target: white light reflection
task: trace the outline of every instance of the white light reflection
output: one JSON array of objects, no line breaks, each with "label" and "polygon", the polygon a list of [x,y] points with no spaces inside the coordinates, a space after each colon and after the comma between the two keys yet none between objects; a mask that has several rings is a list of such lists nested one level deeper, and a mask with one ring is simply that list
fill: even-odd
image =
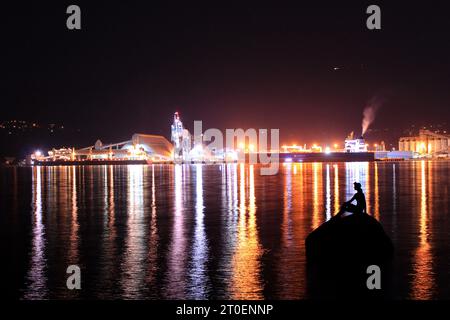
[{"label": "white light reflection", "polygon": [[166,298],[173,299],[185,299],[185,293],[186,282],[185,278],[186,244],[187,241],[184,228],[183,205],[183,165],[177,164],[174,167],[174,202],[175,207],[173,219],[172,239],[169,246],[168,261],[168,269],[167,274],[168,276],[166,288]]},{"label": "white light reflection", "polygon": [[127,168],[128,173],[127,212],[128,217],[127,222],[127,235],[125,242],[124,262],[122,268],[122,285],[124,293],[124,298],[131,299],[137,299],[142,298],[143,287],[144,283],[144,269],[146,256],[145,233],[143,187],[143,172],[144,166],[140,165],[128,165]]},{"label": "white light reflection", "polygon": [[[284,185],[283,210],[283,216],[282,229],[283,241],[285,246],[290,246],[292,238],[292,220],[291,216],[292,208],[292,200],[293,196],[292,191],[292,165],[290,164],[285,166],[285,175],[284,173],[285,181]],[[294,174],[296,174],[297,170],[295,165],[294,170]]]},{"label": "white light reflection", "polygon": [[156,195],[155,172],[155,166],[153,163],[151,167],[152,171],[152,185],[151,192],[152,196],[151,205],[151,213],[150,230],[149,243],[148,264],[148,268],[147,283],[153,284],[157,279],[156,275],[158,270],[158,246],[159,240],[157,222],[157,206]]},{"label": "white light reflection", "polygon": [[32,232],[32,244],[30,268],[27,274],[28,285],[25,291],[24,298],[27,299],[44,299],[47,294],[47,279],[45,274],[46,268],[45,247],[46,243],[45,236],[45,228],[43,222],[42,215],[43,211],[42,206],[42,185],[41,176],[43,169],[39,166],[33,167],[33,172],[32,203],[33,217]]},{"label": "white light reflection", "polygon": [[199,164],[195,164],[196,176],[196,191],[195,214],[194,242],[193,245],[192,260],[190,268],[190,280],[191,278],[190,290],[188,298],[197,299],[206,299],[208,292],[207,267],[206,263],[208,258],[208,245],[204,225],[204,212],[203,189],[203,165]]},{"label": "white light reflection", "polygon": [[[222,224],[223,232],[221,237],[222,241],[222,251],[219,260],[219,269],[221,273],[225,288],[229,288],[233,285],[231,283],[233,275],[232,270],[229,268],[237,242],[236,236],[237,230],[238,204],[238,179],[237,168],[238,164],[231,164],[229,163],[224,165],[225,169],[221,171],[225,178],[226,182],[222,187],[222,207],[225,209],[222,214]],[[218,299],[230,299],[229,291],[225,289],[218,294]]]},{"label": "white light reflection", "polygon": [[[117,248],[116,244],[117,234],[115,223],[114,177],[115,170],[113,164],[108,166],[105,166],[102,174],[103,180],[103,227],[102,248],[99,259],[101,268],[101,275],[98,280],[102,283],[107,283],[112,281],[116,281],[117,278],[116,269],[112,267],[115,263],[117,259]],[[97,294],[100,299],[106,299],[113,294],[114,288],[106,287]]]},{"label": "white light reflection", "polygon": [[72,165],[71,169],[72,173],[71,178],[72,207],[71,224],[70,242],[69,253],[69,263],[78,265],[79,263],[78,251],[79,239],[78,233],[79,229],[78,216],[77,193],[76,167]]}]

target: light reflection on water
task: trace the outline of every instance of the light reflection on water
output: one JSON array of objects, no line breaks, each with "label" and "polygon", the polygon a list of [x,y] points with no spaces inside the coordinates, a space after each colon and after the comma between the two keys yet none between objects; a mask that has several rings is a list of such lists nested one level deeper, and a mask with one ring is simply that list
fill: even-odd
[{"label": "light reflection on water", "polygon": [[323,174],[322,169],[322,163],[313,163],[313,188],[312,193],[313,197],[312,201],[313,209],[313,218],[312,229],[317,229],[323,221],[320,216],[323,210],[323,201],[320,201],[323,195],[322,174]]},{"label": "light reflection on water", "polygon": [[[239,172],[240,176],[240,200],[237,233],[237,242],[235,252],[231,261],[232,275],[232,279],[230,291],[232,299],[252,299],[250,300],[262,299],[263,284],[261,280],[261,263],[260,261],[263,250],[259,242],[256,217],[255,191],[254,174],[254,165],[247,167],[243,164],[240,164]],[[248,187],[248,196],[245,195]]]},{"label": "light reflection on water", "polygon": [[209,287],[208,289],[207,265],[206,265],[208,257],[208,244],[204,224],[204,213],[203,190],[203,167],[200,163],[195,166],[196,177],[195,182],[195,216],[193,242],[189,272],[189,284],[187,298],[192,299],[206,299],[208,296]]},{"label": "light reflection on water", "polygon": [[136,299],[143,298],[142,295],[144,287],[144,283],[146,259],[146,243],[147,230],[144,219],[144,202],[143,181],[144,167],[138,165],[128,167],[128,181],[127,204],[127,223],[127,235],[125,239],[125,251],[123,255],[121,284],[124,298],[129,299]]},{"label": "light reflection on water", "polygon": [[42,168],[38,167],[33,171],[32,182],[33,180],[32,195],[32,226],[33,224],[32,233],[32,246],[30,256],[30,268],[27,277],[27,285],[24,296],[25,299],[42,299],[46,298],[47,293],[45,269],[46,268],[45,247],[45,227],[43,223],[42,194],[42,180],[41,176],[42,172]]},{"label": "light reflection on water", "polygon": [[[24,264],[22,299],[54,298],[117,298],[208,299],[212,298],[251,299],[275,298],[298,299],[308,297],[305,268],[304,240],[308,233],[335,214],[341,202],[353,195],[353,181],[360,181],[366,194],[368,213],[380,220],[396,246],[394,297],[418,299],[449,298],[450,262],[448,255],[450,232],[448,193],[450,183],[446,178],[450,167],[449,162],[422,161],[399,163],[294,163],[281,166],[279,176],[259,176],[259,166],[236,164],[210,165],[155,165],[34,168],[9,182],[30,184],[29,235],[28,260],[16,262]],[[82,292],[78,294],[65,291],[65,270],[69,264],[80,264],[83,272]],[[16,201],[24,201],[27,195],[14,193],[14,187],[9,199],[11,214],[18,214]]]},{"label": "light reflection on water", "polygon": [[193,213],[184,209],[183,201],[183,197],[186,197],[188,190],[183,188],[183,176],[185,172],[182,165],[174,165],[174,189],[173,193],[174,205],[173,220],[172,239],[168,251],[168,260],[167,282],[165,286],[165,298],[176,299],[180,299],[185,297],[186,279],[186,261],[188,257],[187,246],[187,238],[184,224],[184,220],[188,217],[183,216]]},{"label": "light reflection on water", "polygon": [[[158,245],[159,241],[157,219],[157,206],[156,193],[155,170],[155,165],[151,165],[151,213],[150,228],[148,244],[148,259],[146,263],[148,267],[146,282],[152,287],[156,287],[158,266],[157,262],[158,260]],[[154,294],[151,296],[155,296]]]},{"label": "light reflection on water", "polygon": [[419,225],[419,245],[414,254],[413,269],[413,274],[411,297],[412,299],[427,300],[432,299],[434,291],[433,266],[433,258],[431,250],[430,239],[431,235],[429,229],[429,225],[431,222],[429,220],[429,215],[432,210],[432,202],[429,200],[432,199],[432,174],[429,173],[432,169],[433,163],[426,163],[425,161],[421,161],[417,169],[420,170],[420,202]]}]

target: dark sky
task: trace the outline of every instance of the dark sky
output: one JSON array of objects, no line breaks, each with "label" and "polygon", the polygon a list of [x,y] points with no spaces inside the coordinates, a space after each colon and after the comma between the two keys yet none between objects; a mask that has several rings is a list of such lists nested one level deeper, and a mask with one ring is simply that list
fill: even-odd
[{"label": "dark sky", "polygon": [[[351,130],[360,131],[362,114],[365,105],[372,97],[379,97],[385,102],[378,112],[373,128],[405,128],[413,124],[441,123],[448,120],[450,115],[450,20],[444,2],[422,2],[419,7],[408,1],[395,1],[396,5],[378,2],[382,11],[382,30],[371,31],[366,28],[366,6],[375,2],[314,1],[282,3],[278,1],[232,4],[228,1],[210,1],[205,4],[193,1],[183,1],[183,6],[169,0],[159,4],[155,1],[35,1],[15,3],[2,4],[1,27],[3,92],[0,96],[1,111],[0,120],[19,119],[47,122],[57,122],[82,129],[84,140],[91,141],[97,138],[107,141],[127,139],[133,132],[158,133],[170,137],[169,127],[174,111],[179,111],[186,125],[192,129],[193,120],[204,120],[204,127],[231,128],[280,128],[282,141],[304,143],[341,139]],[[77,3],[82,9],[82,31],[66,30],[66,6]]]}]

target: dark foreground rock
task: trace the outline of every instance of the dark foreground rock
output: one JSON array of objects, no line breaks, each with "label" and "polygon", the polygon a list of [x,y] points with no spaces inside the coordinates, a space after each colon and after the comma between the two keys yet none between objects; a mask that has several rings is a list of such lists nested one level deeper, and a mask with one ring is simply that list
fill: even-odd
[{"label": "dark foreground rock", "polygon": [[[391,263],[394,249],[391,241],[378,221],[367,214],[353,214],[346,217],[336,216],[316,229],[305,240],[306,249],[308,284],[308,292],[312,298],[326,298],[371,297],[375,296],[384,297],[389,290],[389,281],[391,277]],[[381,270],[382,290],[369,290],[366,281],[370,275],[366,269],[371,265],[377,265]]]}]

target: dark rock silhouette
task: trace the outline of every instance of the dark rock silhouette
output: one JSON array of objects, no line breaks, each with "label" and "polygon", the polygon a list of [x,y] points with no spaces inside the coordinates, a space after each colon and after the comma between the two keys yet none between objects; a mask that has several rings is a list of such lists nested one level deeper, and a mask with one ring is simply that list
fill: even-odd
[{"label": "dark rock silhouette", "polygon": [[[389,289],[390,269],[390,265],[393,255],[393,245],[380,223],[375,219],[367,214],[361,213],[355,213],[345,216],[343,209],[342,211],[312,232],[305,240],[307,261],[308,291],[311,297],[326,298],[371,297],[375,296],[384,297]],[[380,267],[382,274],[382,290],[368,290],[366,283],[368,277],[367,268],[371,265],[376,265]]]}]

